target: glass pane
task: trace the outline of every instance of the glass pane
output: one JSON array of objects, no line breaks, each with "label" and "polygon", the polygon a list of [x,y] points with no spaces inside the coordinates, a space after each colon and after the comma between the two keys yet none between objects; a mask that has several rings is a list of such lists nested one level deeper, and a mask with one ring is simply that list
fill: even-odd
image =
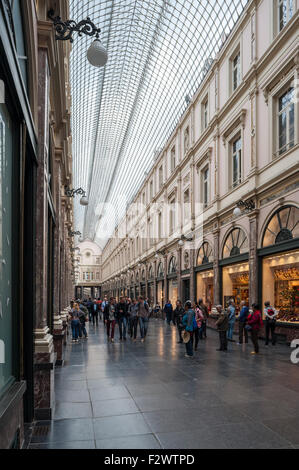
[{"label": "glass pane", "polygon": [[0,396],[1,392],[12,376],[12,340],[13,336],[12,323],[12,254],[11,250],[12,242],[12,124],[5,105],[0,105],[0,338],[1,342],[0,347],[5,349],[5,357],[0,358]]},{"label": "glass pane", "polygon": [[290,106],[289,111],[289,145],[290,147],[294,146],[294,104],[293,102]]},{"label": "glass pane", "polygon": [[279,146],[280,152],[285,151],[286,141],[286,114],[284,111],[279,117]]}]

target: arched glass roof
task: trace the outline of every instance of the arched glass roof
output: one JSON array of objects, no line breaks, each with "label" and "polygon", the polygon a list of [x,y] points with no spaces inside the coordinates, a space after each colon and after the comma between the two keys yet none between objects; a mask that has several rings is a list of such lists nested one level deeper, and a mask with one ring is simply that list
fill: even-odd
[{"label": "arched glass roof", "polygon": [[[93,68],[86,59],[86,52],[92,40],[88,37],[75,38],[71,56],[73,162],[73,188],[81,187],[87,191],[90,204],[86,207],[80,206],[79,198],[75,198],[75,230],[80,230],[84,238],[93,239],[102,245],[108,235],[107,228],[113,229],[124,212],[127,204],[134,196],[152,165],[155,153],[162,148],[188,105],[186,97],[195,93],[211,63],[248,1],[243,0],[70,0],[71,18],[77,21],[89,17],[102,30],[100,38],[107,50],[109,59],[104,69]],[[109,207],[104,207],[104,203],[110,203]]]}]

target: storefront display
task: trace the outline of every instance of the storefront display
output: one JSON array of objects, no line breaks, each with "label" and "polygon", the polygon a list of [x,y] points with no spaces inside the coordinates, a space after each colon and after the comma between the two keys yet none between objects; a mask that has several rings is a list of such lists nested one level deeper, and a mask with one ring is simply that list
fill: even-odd
[{"label": "storefront display", "polygon": [[279,321],[299,324],[299,252],[297,249],[296,251],[288,252],[263,258],[263,272],[262,291],[263,303],[268,300],[279,312],[277,318]]},{"label": "storefront display", "polygon": [[155,304],[154,303],[154,283],[148,283],[148,298],[151,305]]},{"label": "storefront display", "polygon": [[237,314],[240,309],[240,305],[241,301],[245,301],[248,305],[249,299],[249,265],[246,261],[246,263],[240,263],[227,266],[223,267],[222,274],[222,282],[223,304],[225,308],[227,308],[229,300],[233,299],[236,305]]},{"label": "storefront display", "polygon": [[177,300],[178,300],[178,284],[177,279],[170,279],[172,280],[168,280],[168,298],[171,302],[173,306],[175,305]]},{"label": "storefront display", "polygon": [[204,303],[208,306],[209,310],[214,303],[214,290],[213,286],[214,278],[213,269],[201,272],[197,272],[196,279],[196,299],[202,298]]},{"label": "storefront display", "polygon": [[160,304],[161,308],[164,304],[164,281],[159,281],[157,284],[157,302]]}]

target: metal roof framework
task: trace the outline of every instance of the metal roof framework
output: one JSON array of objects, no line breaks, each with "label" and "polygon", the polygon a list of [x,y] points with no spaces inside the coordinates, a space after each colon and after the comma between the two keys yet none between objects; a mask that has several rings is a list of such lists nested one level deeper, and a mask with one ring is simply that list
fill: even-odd
[{"label": "metal roof framework", "polygon": [[71,17],[76,21],[89,17],[101,30],[100,38],[108,53],[108,64],[102,69],[91,67],[85,55],[91,41],[88,37],[75,38],[71,54],[72,121],[73,149],[73,186],[85,188],[90,204],[86,207],[79,205],[79,199],[75,199],[75,230],[80,230],[84,237],[103,245],[109,236],[108,226],[112,230],[124,214],[128,203],[135,195],[153,164],[155,150],[163,147],[188,105],[187,96],[192,97],[198,88],[214,58],[248,2],[247,0],[70,0]]}]

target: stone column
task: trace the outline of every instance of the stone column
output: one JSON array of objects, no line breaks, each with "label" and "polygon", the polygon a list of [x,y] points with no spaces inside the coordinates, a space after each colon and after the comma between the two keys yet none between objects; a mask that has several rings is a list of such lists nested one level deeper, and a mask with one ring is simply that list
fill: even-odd
[{"label": "stone column", "polygon": [[178,292],[178,299],[181,300],[182,300],[182,282],[181,278],[182,264],[182,249],[180,246],[177,250],[177,274]]},{"label": "stone column", "polygon": [[60,316],[60,279],[61,275],[60,268],[61,268],[60,257],[61,252],[60,248],[61,206],[60,190],[61,186],[61,167],[60,162],[61,152],[55,152],[55,160],[54,165],[55,179],[57,183],[56,188],[55,201],[57,218],[54,233],[54,285],[53,283],[54,291],[54,302],[53,307],[54,311],[53,332],[54,348],[56,355],[56,365],[62,365],[63,361],[63,342],[65,330],[63,328],[63,323]]},{"label": "stone column", "polygon": [[192,303],[194,301],[196,296],[195,289],[195,285],[194,266],[194,252],[195,252],[193,244],[193,242],[189,252],[190,260],[190,299]]},{"label": "stone column", "polygon": [[157,276],[156,278],[157,270],[157,263],[155,260],[153,264],[154,268],[154,291],[153,296],[154,294],[154,304],[157,304]]},{"label": "stone column", "polygon": [[167,271],[168,265],[167,260],[167,254],[165,254],[164,257],[164,304],[168,299],[168,292],[167,275]]},{"label": "stone column", "polygon": [[218,227],[216,228],[215,228],[213,232],[214,240],[214,259],[213,263],[214,277],[214,303],[215,305],[223,303],[221,302],[220,293],[221,292],[220,285],[220,277],[219,256],[219,231]]},{"label": "stone column", "polygon": [[46,419],[51,419],[54,402],[54,369],[55,357],[53,343],[53,338],[49,330],[47,323],[47,277],[48,245],[47,234],[48,230],[47,165],[47,161],[48,157],[47,153],[48,145],[49,113],[48,109],[49,97],[49,77],[48,58],[47,47],[38,49],[38,99],[39,105],[38,120],[39,124],[38,131],[38,154],[39,164],[37,168],[36,189],[36,238],[35,243],[36,263],[35,267],[36,313],[34,329],[34,397],[35,419],[39,420]]},{"label": "stone column", "polygon": [[249,235],[249,306],[258,301],[258,263],[257,248],[258,226],[258,210],[255,210],[249,214],[249,222],[250,226]]}]

